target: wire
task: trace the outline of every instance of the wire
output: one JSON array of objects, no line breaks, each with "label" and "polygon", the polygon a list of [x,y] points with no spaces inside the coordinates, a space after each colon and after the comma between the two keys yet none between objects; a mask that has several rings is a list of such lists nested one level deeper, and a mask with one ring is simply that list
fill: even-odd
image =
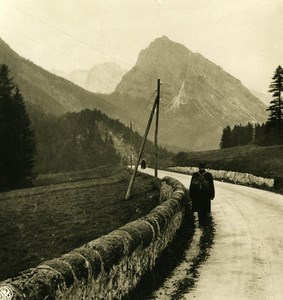
[{"label": "wire", "polygon": [[[98,53],[105,57],[112,58],[113,60],[120,61],[123,65],[127,65],[128,63],[119,58],[113,56],[108,53],[105,52],[82,40],[77,38],[66,32],[48,23],[33,15],[14,6],[9,3],[7,5],[15,10],[16,10],[22,14],[32,18],[38,22],[49,27],[53,30],[58,32],[73,40],[90,48],[94,50]],[[140,72],[145,75],[149,78],[156,81],[158,79],[157,78],[142,70],[137,68],[139,72]],[[150,85],[146,84],[147,87],[151,87]],[[30,40],[35,41],[35,40],[30,38]],[[47,48],[52,49],[52,48],[47,46]],[[36,42],[40,44],[42,43]],[[53,49],[56,51],[58,50]]]},{"label": "wire", "polygon": [[7,5],[18,11],[24,15],[25,15],[32,18],[42,24],[46,25],[55,31],[59,32],[67,37],[76,41],[87,46],[96,51],[100,54],[107,56],[110,56],[106,53],[96,48],[92,45],[84,41],[77,38],[62,30],[44,21],[43,21],[39,18],[20,9],[10,4]]},{"label": "wire", "polygon": [[[47,48],[55,52],[56,53],[58,53],[63,56],[66,57],[66,52],[61,51],[61,49],[57,49],[53,47],[47,46],[47,45],[40,42],[39,41],[32,38],[28,36],[21,33],[21,36],[20,37],[27,40],[32,41],[32,42],[37,44],[43,47],[43,48]],[[14,35],[12,37],[14,40],[18,42],[19,40],[19,38]]]},{"label": "wire", "polygon": [[[124,61],[105,52],[100,50],[92,45],[82,40],[77,38],[66,32],[48,23],[33,15],[14,6],[9,3],[8,6],[24,15],[32,18],[38,22],[49,27],[53,30],[58,32],[73,40],[86,46],[94,50],[105,57],[111,58],[117,61],[117,60],[124,64],[124,66],[128,64]],[[39,44],[54,51],[59,52],[66,57],[66,53],[64,53],[61,51],[45,45],[37,41],[36,40],[26,36],[23,36],[23,37]],[[155,81],[158,79],[157,78],[135,66],[138,72],[142,73],[146,76],[147,82],[150,80]],[[144,87],[145,86],[149,88],[152,88],[152,85],[148,83],[144,83]],[[164,87],[165,86],[169,87],[173,86],[166,83],[162,83]],[[148,105],[148,101],[146,101],[146,108]]]}]

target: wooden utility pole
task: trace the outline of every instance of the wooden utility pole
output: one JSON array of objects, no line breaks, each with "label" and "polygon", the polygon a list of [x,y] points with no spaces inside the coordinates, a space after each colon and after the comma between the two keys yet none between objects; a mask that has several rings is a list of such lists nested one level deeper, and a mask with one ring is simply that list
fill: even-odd
[{"label": "wooden utility pole", "polygon": [[133,167],[133,136],[132,127],[133,123],[134,122],[130,121],[130,128],[131,132],[130,135],[131,133],[130,141],[131,145],[130,149],[131,147],[130,153],[130,157],[131,171]]},{"label": "wooden utility pole", "polygon": [[[144,148],[153,117],[155,111],[155,109],[157,113],[156,120],[156,124],[157,128],[155,130],[156,147],[157,147],[157,143],[158,123],[159,110],[160,90],[160,79],[158,79],[157,88],[157,95],[154,102],[150,115],[145,132],[144,137],[139,153],[135,166],[133,173],[131,177],[127,192],[125,198],[126,201],[130,198],[131,192],[133,186],[140,160],[142,156]],[[157,158],[155,162],[156,173],[157,175]],[[157,149],[156,151],[156,156],[157,154]]]},{"label": "wooden utility pole", "polygon": [[155,173],[155,178],[159,177],[158,176],[158,132],[159,116],[159,112],[160,94],[160,87],[161,83],[159,78],[157,81],[157,90],[156,107],[156,118],[155,135],[155,140],[154,138],[155,144],[155,170],[154,175]]},{"label": "wooden utility pole", "polygon": [[153,105],[148,122],[145,132],[144,137],[139,153],[135,166],[133,173],[131,177],[127,192],[125,198],[125,200],[128,200],[130,196],[133,185],[136,175],[139,163],[140,160],[143,153],[143,151],[146,141],[150,127],[153,117],[156,106],[157,100],[157,96],[156,98]]}]

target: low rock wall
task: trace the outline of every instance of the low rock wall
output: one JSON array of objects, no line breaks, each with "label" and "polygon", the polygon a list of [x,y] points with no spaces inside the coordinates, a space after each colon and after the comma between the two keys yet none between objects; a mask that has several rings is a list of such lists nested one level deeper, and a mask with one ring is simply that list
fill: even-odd
[{"label": "low rock wall", "polygon": [[[226,181],[244,185],[251,186],[267,188],[273,188],[274,186],[274,179],[268,178],[259,177],[248,173],[243,173],[231,171],[219,170],[215,170],[207,169],[207,171],[208,171],[213,175],[214,179]],[[178,167],[172,167],[168,168],[168,170],[176,172],[191,175],[199,170],[195,167],[180,167],[176,166]]]},{"label": "low rock wall", "polygon": [[144,274],[153,268],[157,259],[172,240],[182,223],[185,213],[186,199],[186,191],[183,185],[173,178],[165,177],[162,181],[160,199],[161,204],[144,217],[129,223],[107,235],[103,236],[84,245],[63,256],[44,262],[35,268],[24,271],[19,276],[8,279],[0,283],[0,287],[9,286],[13,291],[14,295],[12,299],[44,300],[65,299],[71,299],[75,300],[82,299],[121,299],[135,289]]}]

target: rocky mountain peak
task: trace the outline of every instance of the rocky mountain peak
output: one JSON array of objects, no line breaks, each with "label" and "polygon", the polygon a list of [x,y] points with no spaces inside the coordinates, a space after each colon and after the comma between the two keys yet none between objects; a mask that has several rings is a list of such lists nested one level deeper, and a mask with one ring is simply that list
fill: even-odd
[{"label": "rocky mountain peak", "polygon": [[[172,41],[164,36],[154,40],[147,48],[141,51],[134,67],[124,75],[116,90],[120,94],[128,95],[134,99],[144,99],[148,101],[156,87],[156,82],[159,77],[163,83],[161,89],[161,117],[166,122],[170,122],[171,129],[165,126],[167,133],[161,131],[161,135],[164,134],[165,139],[172,138],[170,143],[177,144],[187,147],[193,139],[193,149],[212,149],[218,147],[223,126],[239,124],[244,124],[250,121],[260,123],[266,121],[266,113],[264,104],[253,95],[243,86],[239,80],[228,73],[219,66],[210,61],[199,53],[194,53],[182,44]],[[176,135],[176,131],[181,133]]]}]

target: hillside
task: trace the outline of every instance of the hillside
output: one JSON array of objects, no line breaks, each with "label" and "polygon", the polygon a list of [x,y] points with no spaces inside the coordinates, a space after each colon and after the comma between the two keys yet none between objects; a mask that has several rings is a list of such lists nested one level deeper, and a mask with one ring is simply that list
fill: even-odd
[{"label": "hillside", "polygon": [[15,52],[0,38],[0,64],[7,64],[11,70],[11,74],[19,87],[27,103],[28,108],[32,104],[37,109],[50,114],[58,115],[72,111],[79,111],[86,108],[94,108],[107,113],[113,117],[122,117],[126,115],[125,112],[115,105],[109,103],[100,97],[79,87],[67,80],[53,74],[45,70],[26,59],[20,56]]},{"label": "hillside", "polygon": [[[128,127],[122,124],[119,120],[126,122],[129,118],[128,113],[114,104],[110,103],[105,99],[89,92],[64,79],[50,73],[21,57],[0,39],[0,64],[5,63],[11,70],[11,74],[24,97],[37,139],[37,152],[35,168],[37,173],[59,172],[92,168],[106,164],[129,164],[131,155],[134,160],[141,144],[141,136],[136,132],[132,133]],[[145,158],[150,161],[153,151],[153,143],[147,143]],[[136,123],[135,130],[139,128],[143,129],[143,125]],[[160,153],[169,154],[165,150],[160,149]]]},{"label": "hillside", "polygon": [[255,91],[251,91],[251,93],[261,100],[264,104],[268,106],[270,105],[270,101],[272,100],[272,95],[270,93],[266,92],[266,93]]},{"label": "hillside", "polygon": [[[133,113],[132,109],[136,104],[139,108],[141,99],[144,105],[151,98],[156,86],[157,77],[162,80],[161,93],[161,110],[160,139],[162,143],[190,150],[218,149],[222,127],[239,123],[245,124],[250,121],[260,123],[266,120],[266,107],[260,100],[250,93],[248,89],[243,86],[240,81],[226,72],[220,67],[211,62],[198,53],[194,53],[184,46],[174,42],[164,36],[155,40],[145,49],[141,51],[134,67],[127,73],[123,77],[116,89],[116,94],[130,98],[130,100],[121,102],[121,106],[131,114]],[[140,114],[139,120],[148,114],[149,108],[145,108],[144,114]]]},{"label": "hillside", "polygon": [[237,171],[239,172],[250,173],[254,175],[275,179],[276,190],[283,192],[283,176],[282,172],[283,168],[283,145],[279,145],[265,147],[253,145],[246,146],[243,146],[210,151],[191,152],[185,153],[180,153],[173,159],[175,165],[182,166],[197,166],[200,161],[207,163],[207,168],[223,170]]},{"label": "hillside", "polygon": [[63,77],[67,79],[77,85],[83,88],[85,88],[85,84],[88,74],[89,71],[87,70],[74,70],[69,73],[64,75]]},{"label": "hillside", "polygon": [[[41,112],[30,109],[33,126],[35,130],[37,141],[37,151],[35,168],[37,173],[41,174],[48,173],[78,170],[83,170],[98,167],[104,165],[128,165],[130,162],[130,156],[135,161],[142,141],[142,137],[137,132],[133,132],[126,126],[117,120],[113,120],[106,115],[96,110],[84,110],[80,112],[73,112],[58,116],[47,115]],[[150,162],[154,152],[154,147],[151,142],[147,142],[143,158]],[[160,147],[159,151],[160,157],[167,157],[173,155]]]},{"label": "hillside", "polygon": [[134,129],[143,134],[155,94],[156,80],[159,76],[163,83],[161,89],[161,98],[159,143],[175,151],[183,150],[201,150],[218,148],[223,127],[240,123],[244,124],[249,121],[263,123],[266,118],[266,106],[246,89],[241,82],[227,73],[222,69],[200,55],[192,52],[184,46],[163,37],[152,42],[147,49],[141,51],[136,64],[129,72],[124,75],[115,92],[109,95],[99,95],[89,92],[67,80],[50,73],[16,54],[4,41],[0,39],[0,63],[7,64],[26,101],[29,111],[38,112],[42,111],[49,114],[57,115],[87,109],[98,109],[113,119],[117,119],[126,124],[134,120]]},{"label": "hillside", "polygon": [[51,68],[50,72],[59,76],[63,77],[77,85],[89,91],[94,93],[105,94],[110,94],[114,92],[119,82],[121,81],[122,77],[127,71],[121,67],[117,63],[111,62],[105,62],[93,65],[90,69],[77,69],[70,72],[65,72],[60,70],[52,69]]}]

